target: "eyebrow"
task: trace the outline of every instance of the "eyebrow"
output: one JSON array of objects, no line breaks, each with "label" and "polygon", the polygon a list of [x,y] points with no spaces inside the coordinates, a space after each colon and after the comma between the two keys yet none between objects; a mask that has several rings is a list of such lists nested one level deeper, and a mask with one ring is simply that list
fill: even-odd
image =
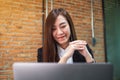
[{"label": "eyebrow", "polygon": [[63,22],[59,24],[61,27],[62,24],[66,24],[66,22]]}]

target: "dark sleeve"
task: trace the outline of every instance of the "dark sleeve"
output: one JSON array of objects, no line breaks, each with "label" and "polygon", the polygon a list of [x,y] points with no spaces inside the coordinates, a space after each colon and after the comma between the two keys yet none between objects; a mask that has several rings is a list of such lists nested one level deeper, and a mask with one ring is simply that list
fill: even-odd
[{"label": "dark sleeve", "polygon": [[[73,61],[76,62],[86,62],[85,57],[79,53],[80,52],[76,50],[73,55]],[[94,58],[93,53],[91,49],[88,44],[86,46],[92,57]]]},{"label": "dark sleeve", "polygon": [[92,49],[90,48],[88,44],[86,46],[92,57],[93,58],[94,58]]},{"label": "dark sleeve", "polygon": [[38,49],[37,58],[37,62],[42,62],[42,48],[40,48]]}]

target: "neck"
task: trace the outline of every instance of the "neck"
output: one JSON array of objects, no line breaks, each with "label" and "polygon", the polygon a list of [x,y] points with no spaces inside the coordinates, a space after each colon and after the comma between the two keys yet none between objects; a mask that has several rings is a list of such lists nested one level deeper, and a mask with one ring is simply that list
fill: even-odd
[{"label": "neck", "polygon": [[65,43],[67,44],[60,45],[61,48],[66,49],[69,44],[70,43]]}]

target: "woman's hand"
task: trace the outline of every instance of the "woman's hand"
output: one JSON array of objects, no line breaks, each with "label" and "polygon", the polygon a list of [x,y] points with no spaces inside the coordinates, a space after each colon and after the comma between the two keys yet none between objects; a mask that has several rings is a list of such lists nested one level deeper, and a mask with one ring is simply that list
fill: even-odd
[{"label": "woman's hand", "polygon": [[59,62],[63,63],[67,63],[66,62],[73,54],[75,50],[78,50],[79,51],[81,55],[83,55],[88,63],[93,62],[94,59],[93,59],[86,46],[87,44],[87,42],[83,40],[76,40],[71,42],[70,42],[67,50],[65,54],[61,59]]},{"label": "woman's hand", "polygon": [[70,44],[74,49],[79,51],[81,54],[82,55],[83,55],[88,63],[95,61],[94,60],[88,50],[86,46],[87,44],[87,42],[83,40],[77,40],[70,43]]}]

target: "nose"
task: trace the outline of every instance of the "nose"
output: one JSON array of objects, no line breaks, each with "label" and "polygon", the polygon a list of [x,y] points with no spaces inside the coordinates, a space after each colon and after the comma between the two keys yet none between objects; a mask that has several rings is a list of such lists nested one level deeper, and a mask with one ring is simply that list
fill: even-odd
[{"label": "nose", "polygon": [[59,35],[63,34],[63,33],[62,29],[58,28],[57,31],[57,35]]}]

